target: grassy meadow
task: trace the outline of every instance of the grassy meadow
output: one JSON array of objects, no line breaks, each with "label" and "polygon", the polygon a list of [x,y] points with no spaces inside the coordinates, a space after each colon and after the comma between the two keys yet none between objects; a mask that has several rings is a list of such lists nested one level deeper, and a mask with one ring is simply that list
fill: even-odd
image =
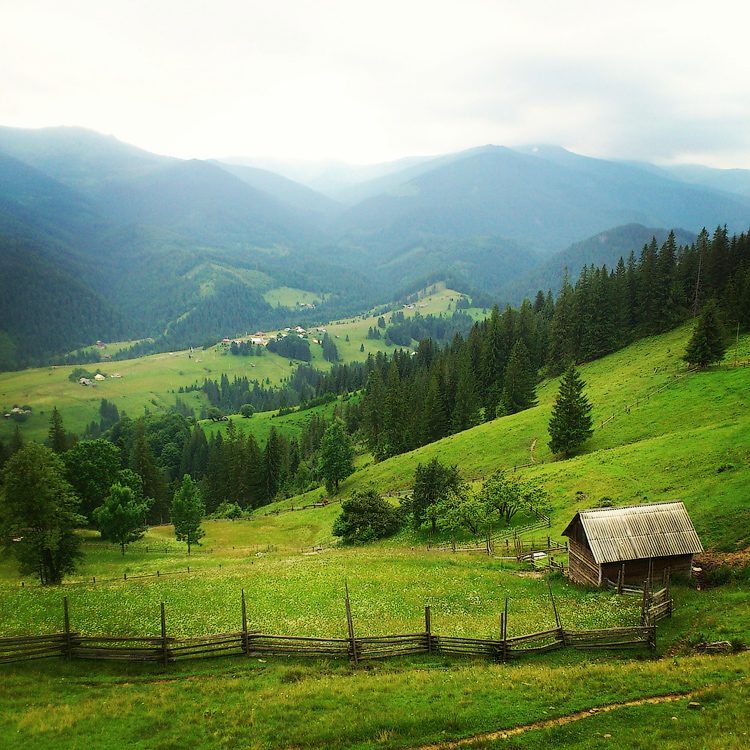
[{"label": "grassy meadow", "polygon": [[[177,396],[198,412],[207,402],[201,392],[179,393],[179,389],[202,383],[206,377],[218,381],[224,373],[231,379],[244,376],[271,385],[279,385],[287,379],[296,363],[268,351],[262,356],[239,357],[230,355],[224,347],[217,345],[206,350],[182,351],[157,354],[130,360],[85,365],[84,369],[94,373],[98,368],[106,374],[120,373],[121,378],[108,378],[87,388],[69,380],[73,366],[39,368],[0,373],[0,411],[5,413],[15,406],[31,406],[33,414],[18,427],[27,439],[41,441],[46,438],[51,410],[56,406],[62,415],[67,429],[80,434],[91,421],[99,420],[99,406],[102,399],[107,399],[131,417],[143,416],[144,412],[174,407]],[[368,314],[330,323],[324,326],[335,342],[342,362],[362,361],[371,353],[395,350],[395,346],[386,347],[383,340],[366,339],[368,328],[376,326],[378,314]],[[419,312],[423,315],[451,314],[462,295],[438,283],[434,294],[424,294],[414,309],[402,309],[407,318]],[[294,308],[301,301],[313,301],[314,293],[283,287],[266,293],[289,309],[289,327],[297,325]],[[331,366],[323,357],[321,347],[311,344],[312,366],[326,372]],[[17,422],[0,419],[0,439],[7,440],[15,431]],[[103,353],[114,353],[126,345],[109,343]],[[484,317],[480,308],[466,311],[478,319]],[[255,333],[249,321],[248,334]],[[387,321],[392,313],[384,312]]]},{"label": "grassy meadow", "polygon": [[[108,748],[116,744],[144,748],[365,748],[444,747],[463,739],[475,748],[640,748],[657,750],[737,750],[750,746],[750,654],[740,647],[750,645],[750,581],[741,577],[711,589],[674,584],[675,613],[658,626],[657,650],[615,653],[562,651],[501,665],[457,657],[423,656],[354,665],[329,660],[232,658],[171,665],[46,661],[1,666],[0,735],[7,748]],[[240,591],[245,590],[250,626],[274,634],[345,637],[344,590],[348,586],[357,636],[422,631],[425,604],[431,607],[434,634],[497,637],[503,605],[508,598],[510,636],[554,625],[550,588],[564,627],[579,628],[636,624],[641,601],[574,586],[559,576],[539,577],[511,561],[480,554],[427,551],[427,533],[406,529],[392,539],[355,549],[332,545],[331,528],[340,505],[266,516],[267,511],[321,499],[322,489],[257,511],[249,520],[204,522],[206,537],[189,557],[169,526],[153,528],[124,554],[87,532],[82,567],[61,587],[46,589],[21,581],[11,560],[0,558],[0,636],[61,631],[63,624],[62,596],[68,597],[72,628],[85,634],[158,635],[160,602],[165,602],[168,634],[178,636],[237,630],[241,624]],[[750,536],[750,367],[733,368],[734,350],[729,351],[723,366],[687,376],[681,357],[691,330],[689,325],[581,367],[597,429],[581,455],[563,462],[549,455],[546,429],[558,384],[548,380],[539,387],[539,406],[381,463],[359,456],[357,472],[342,484],[342,498],[358,487],[373,486],[384,492],[411,487],[416,465],[434,457],[458,465],[465,478],[479,478],[499,468],[513,468],[540,482],[551,496],[552,538],[558,538],[576,510],[603,505],[683,499],[706,549],[728,553],[747,549]],[[272,423],[292,434],[313,411],[278,417],[259,415],[235,423],[264,439]],[[132,366],[141,368],[111,385],[130,389],[159,365],[164,380],[187,359],[175,354]],[[710,656],[697,654],[695,644],[719,640],[732,641],[738,653]],[[44,370],[0,376],[1,392],[9,392],[10,376],[27,377],[26,393],[35,393],[34,378],[53,378]],[[373,318],[350,321],[350,343],[356,346],[354,333],[376,323]],[[750,335],[739,341],[738,360],[750,360]],[[216,355],[216,362],[234,365],[239,359]],[[315,554],[302,548],[325,545]]]}]

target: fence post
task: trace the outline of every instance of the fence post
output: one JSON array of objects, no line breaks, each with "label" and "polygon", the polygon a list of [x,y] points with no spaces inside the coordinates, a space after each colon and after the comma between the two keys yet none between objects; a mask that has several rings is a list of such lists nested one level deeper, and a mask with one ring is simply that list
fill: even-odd
[{"label": "fence post", "polygon": [[163,657],[163,664],[165,668],[168,666],[169,655],[166,628],[165,607],[164,602],[161,602],[161,634]]},{"label": "fence post", "polygon": [[64,605],[64,620],[66,657],[69,661],[72,657],[72,644],[70,628],[69,612],[67,596],[65,596],[63,601]]},{"label": "fence post", "polygon": [[507,635],[508,613],[508,599],[506,596],[505,601],[505,609],[504,614],[501,621],[502,627],[502,634],[503,650],[502,655],[503,663],[507,662]]},{"label": "fence post", "polygon": [[430,605],[425,605],[425,629],[427,637],[428,655],[433,653],[432,645],[431,630],[431,614]]},{"label": "fence post", "polygon": [[644,582],[642,602],[641,621],[643,625],[647,625],[647,611],[646,607],[648,590],[648,579]]},{"label": "fence post", "polygon": [[455,537],[452,537],[451,540],[452,551],[455,553],[456,552],[456,548]]},{"label": "fence post", "polygon": [[358,664],[358,660],[355,637],[354,634],[353,621],[351,613],[350,601],[348,591],[348,584],[345,582],[346,594],[345,604],[349,637],[351,645],[352,658],[355,664]]},{"label": "fence post", "polygon": [[241,592],[242,620],[243,638],[243,645],[246,656],[249,656],[249,646],[248,629],[244,588]]}]

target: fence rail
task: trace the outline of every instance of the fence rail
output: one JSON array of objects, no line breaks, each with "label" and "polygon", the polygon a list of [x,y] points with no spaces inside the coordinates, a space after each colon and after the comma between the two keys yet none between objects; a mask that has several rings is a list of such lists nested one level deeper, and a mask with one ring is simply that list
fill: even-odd
[{"label": "fence rail", "polygon": [[[164,666],[177,661],[225,656],[273,656],[348,659],[354,662],[421,654],[438,654],[486,658],[499,661],[566,648],[587,649],[654,648],[656,639],[656,616],[637,627],[590,630],[567,630],[562,627],[555,607],[556,628],[507,637],[508,601],[500,618],[501,638],[475,638],[434,634],[431,630],[430,606],[425,607],[425,629],[421,632],[375,636],[356,636],[348,595],[345,601],[349,637],[335,638],[273,635],[248,629],[244,592],[242,592],[242,630],[196,637],[180,638],[168,636],[165,608],[161,603],[161,636],[90,636],[71,630],[67,597],[64,601],[65,632],[45,635],[0,638],[0,663],[11,663],[53,657],[80,659],[159,663]],[[671,600],[666,599],[655,606],[671,605]]]}]

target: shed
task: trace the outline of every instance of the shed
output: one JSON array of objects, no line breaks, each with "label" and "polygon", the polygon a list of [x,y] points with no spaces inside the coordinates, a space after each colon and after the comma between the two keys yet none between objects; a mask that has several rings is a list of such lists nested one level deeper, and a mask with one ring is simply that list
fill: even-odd
[{"label": "shed", "polygon": [[693,555],[703,552],[703,548],[682,501],[674,501],[630,506],[600,508],[579,511],[562,533],[569,538],[569,577],[576,582],[588,585],[604,586],[607,579],[615,581],[624,569],[624,583],[641,585],[652,571],[652,577],[659,578],[667,568],[672,576],[690,577],[692,570]]}]

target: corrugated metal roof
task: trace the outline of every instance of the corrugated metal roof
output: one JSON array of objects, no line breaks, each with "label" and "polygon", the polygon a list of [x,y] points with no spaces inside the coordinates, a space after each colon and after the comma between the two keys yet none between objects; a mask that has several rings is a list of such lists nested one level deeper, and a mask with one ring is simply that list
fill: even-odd
[{"label": "corrugated metal roof", "polygon": [[579,517],[595,560],[597,564],[648,558],[701,553],[703,548],[685,508],[681,501],[593,509],[580,511],[562,534],[566,535]]}]

